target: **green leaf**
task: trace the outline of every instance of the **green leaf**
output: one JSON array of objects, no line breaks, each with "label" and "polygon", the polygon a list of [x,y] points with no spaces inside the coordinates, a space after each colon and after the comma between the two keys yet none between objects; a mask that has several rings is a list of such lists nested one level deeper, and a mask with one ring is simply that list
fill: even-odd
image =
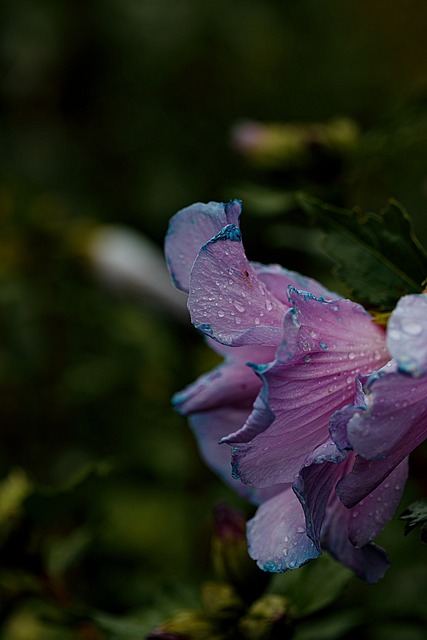
[{"label": "green leaf", "polygon": [[410,217],[404,208],[396,200],[391,200],[386,208],[378,213],[352,211],[332,206],[306,194],[298,194],[297,199],[300,206],[325,232],[323,250],[337,263],[336,274],[349,288],[355,299],[363,303],[391,310],[401,296],[411,293],[420,293],[427,274],[427,254],[415,236]]},{"label": "green leaf", "polygon": [[337,599],[353,576],[352,572],[335,561],[328,554],[323,554],[321,557],[299,569],[274,576],[270,584],[268,591],[282,595],[287,597],[293,605],[295,617],[302,618],[326,607]]},{"label": "green leaf", "polygon": [[419,528],[421,535],[421,540],[427,544],[427,500],[418,500],[410,505],[399,517],[399,519],[406,521],[404,534],[407,535],[414,529]]}]

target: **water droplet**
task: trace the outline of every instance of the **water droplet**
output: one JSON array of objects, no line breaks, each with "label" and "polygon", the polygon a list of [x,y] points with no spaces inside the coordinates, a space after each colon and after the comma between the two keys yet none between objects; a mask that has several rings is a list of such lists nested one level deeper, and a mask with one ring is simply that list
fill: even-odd
[{"label": "water droplet", "polygon": [[317,337],[317,333],[315,331],[311,331],[310,334],[310,335],[312,338],[316,338]]},{"label": "water droplet", "polygon": [[225,314],[223,310],[219,310],[218,312],[218,316],[222,318],[222,316],[223,318]]},{"label": "water droplet", "polygon": [[245,307],[238,301],[234,301],[234,306],[239,312],[243,313],[245,311]]},{"label": "water droplet", "polygon": [[327,350],[328,348],[328,346],[323,341],[319,343],[319,347],[323,350]]},{"label": "water droplet", "polygon": [[348,355],[348,357],[350,360],[354,360],[356,358],[356,354],[354,352],[350,352]]},{"label": "water droplet", "polygon": [[283,549],[283,553],[285,557],[286,556],[288,555],[288,550],[285,546]]},{"label": "water droplet", "polygon": [[260,320],[257,316],[254,321],[255,325],[259,325],[260,324]]},{"label": "water droplet", "polygon": [[284,542],[288,542],[289,541],[289,537],[287,536],[284,537]]},{"label": "water droplet", "polygon": [[265,302],[265,307],[267,311],[271,311],[273,307],[272,303],[267,299]]},{"label": "water droplet", "polygon": [[353,382],[353,378],[352,376],[348,376],[346,380],[346,384],[351,384]]},{"label": "water droplet", "polygon": [[240,317],[236,317],[235,320],[236,324],[241,324],[241,319]]},{"label": "water droplet", "polygon": [[304,358],[304,363],[309,363],[311,360],[312,359],[310,355],[306,355]]},{"label": "water droplet", "polygon": [[414,336],[419,335],[422,331],[422,326],[419,324],[415,322],[407,322],[402,325],[403,330],[406,334]]},{"label": "water droplet", "polygon": [[229,275],[233,275],[233,270],[231,267],[229,270],[228,268],[228,273]]},{"label": "water droplet", "polygon": [[305,529],[302,527],[298,527],[297,529],[297,533],[301,533],[300,534],[305,532]]}]

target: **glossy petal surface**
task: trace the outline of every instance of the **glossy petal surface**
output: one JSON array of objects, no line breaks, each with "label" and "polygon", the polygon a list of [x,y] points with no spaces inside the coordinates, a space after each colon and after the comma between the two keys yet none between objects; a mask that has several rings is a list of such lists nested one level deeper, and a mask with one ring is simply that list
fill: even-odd
[{"label": "glossy petal surface", "polygon": [[293,306],[286,316],[284,322],[284,340],[273,364],[257,371],[264,381],[264,394],[268,399],[268,410],[276,416],[268,428],[256,435],[247,442],[246,426],[226,440],[235,446],[233,455],[237,472],[243,481],[259,487],[280,483],[293,482],[308,454],[328,438],[329,419],[335,411],[352,402],[356,391],[355,377],[360,373],[366,373],[387,361],[388,355],[385,349],[383,330],[372,322],[369,315],[358,305],[346,300],[324,301],[304,292],[290,289],[290,296]]},{"label": "glossy petal surface", "polygon": [[389,320],[387,332],[387,345],[391,355],[397,363],[401,371],[417,377],[427,373],[427,294],[414,295],[406,295],[399,301]]},{"label": "glossy petal surface", "polygon": [[349,522],[352,517],[352,511],[345,508],[334,496],[331,500],[325,519],[322,531],[322,546],[328,549],[333,556],[340,562],[355,572],[355,574],[367,582],[371,584],[376,582],[382,578],[389,567],[390,563],[384,550],[372,543],[367,544],[360,548],[356,548],[351,542],[348,536]]},{"label": "glossy petal surface", "polygon": [[349,522],[348,535],[353,545],[357,547],[361,547],[375,539],[393,516],[399,504],[402,497],[408,473],[408,460],[406,457],[376,489],[370,493],[351,510],[352,516]]},{"label": "glossy petal surface", "polygon": [[366,459],[382,458],[390,454],[396,454],[400,452],[401,460],[427,437],[427,376],[415,378],[396,372],[388,373],[384,372],[371,377],[366,389],[366,408],[355,412],[348,422],[347,431],[347,436],[350,446],[359,454]]},{"label": "glossy petal surface", "polygon": [[282,320],[286,307],[271,294],[265,285],[257,276],[256,272],[247,259],[242,244],[240,231],[235,225],[228,225],[201,249],[194,263],[190,277],[190,292],[188,304],[193,324],[207,335],[226,345],[241,344],[277,345],[280,341]]},{"label": "glossy petal surface", "polygon": [[165,241],[165,251],[166,261],[173,280],[176,287],[183,291],[188,293],[188,287],[190,271],[194,261],[201,247],[224,227],[228,224],[238,225],[241,209],[241,203],[238,199],[227,203],[210,202],[206,204],[199,202],[181,210],[171,219]]},{"label": "glossy petal surface", "polygon": [[264,571],[281,572],[299,567],[320,554],[320,550],[306,534],[304,513],[299,501],[290,487],[276,496],[265,502],[259,507],[254,518],[248,522],[247,533],[250,555]]}]

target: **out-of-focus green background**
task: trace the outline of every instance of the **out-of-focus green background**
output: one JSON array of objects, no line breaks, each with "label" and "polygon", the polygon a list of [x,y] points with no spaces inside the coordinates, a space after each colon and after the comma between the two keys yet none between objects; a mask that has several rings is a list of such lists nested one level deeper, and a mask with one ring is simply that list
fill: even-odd
[{"label": "out-of-focus green background", "polygon": [[[178,307],[168,305],[167,292],[160,301],[148,290],[129,291],[96,274],[93,263],[94,239],[106,225],[125,226],[161,248],[168,220],[176,210],[193,202],[245,196],[244,236],[250,258],[280,263],[319,278],[329,278],[328,264],[320,255],[308,256],[312,246],[293,217],[288,225],[283,208],[267,206],[280,190],[304,189],[331,200],[375,210],[395,196],[411,211],[419,237],[427,241],[427,6],[423,0],[347,0],[202,0],[2,0],[0,55],[0,472],[3,479],[0,495],[0,612],[6,640],[51,637],[35,616],[44,601],[66,607],[75,604],[116,615],[146,610],[193,587],[208,574],[212,505],[221,498],[243,505],[202,465],[187,425],[170,409],[170,396],[217,362]],[[302,166],[291,161],[260,168],[232,145],[232,129],[240,121],[323,123],[339,116],[351,119],[362,142],[345,155],[317,155]],[[411,614],[413,603],[427,594],[426,551],[415,538],[403,539],[401,522],[388,535],[395,569],[375,591],[357,582],[353,588],[360,607],[383,606],[392,590]],[[421,497],[427,488],[421,455],[415,461],[410,497]],[[156,270],[148,278],[156,290]],[[75,475],[88,474],[79,484]]]}]

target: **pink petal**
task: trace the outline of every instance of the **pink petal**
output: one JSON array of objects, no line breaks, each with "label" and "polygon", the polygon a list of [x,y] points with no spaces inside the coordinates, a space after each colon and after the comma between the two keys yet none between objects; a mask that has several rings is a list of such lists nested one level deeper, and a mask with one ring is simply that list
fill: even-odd
[{"label": "pink petal", "polygon": [[248,522],[247,531],[249,550],[251,556],[264,571],[281,572],[299,567],[314,558],[320,555],[320,550],[306,534],[304,513],[298,500],[291,488],[288,488],[266,502],[259,507],[254,518]]},{"label": "pink petal", "polygon": [[370,542],[378,535],[393,516],[401,500],[403,494],[408,473],[408,458],[405,458],[375,490],[370,493],[351,510],[351,517],[349,521],[348,534],[353,545],[357,547],[361,547]]},{"label": "pink petal", "polygon": [[247,426],[225,439],[234,446],[234,458],[237,472],[243,481],[259,487],[280,483],[293,482],[308,454],[328,438],[329,419],[334,412],[352,402],[356,391],[356,376],[360,373],[370,373],[373,368],[387,362],[388,356],[385,347],[384,332],[360,306],[347,300],[325,301],[306,293],[291,289],[290,294],[294,306],[286,315],[284,322],[284,340],[277,352],[276,361],[266,367],[257,367],[256,371],[264,381],[264,387],[261,393],[269,400],[264,413],[274,414],[275,418],[266,429],[261,416],[257,415],[257,422],[260,426],[258,434],[254,434],[253,424],[249,425],[251,439],[248,443]]},{"label": "pink petal", "polygon": [[190,277],[190,292],[188,304],[193,324],[207,335],[226,345],[237,344],[255,344],[276,346],[280,342],[282,321],[285,310],[284,305],[275,298],[257,276],[256,272],[247,259],[242,244],[240,231],[235,225],[228,225],[206,244],[201,249],[194,263]]},{"label": "pink petal", "polygon": [[165,241],[165,254],[168,267],[176,287],[188,293],[188,286],[190,271],[194,261],[201,247],[224,227],[228,224],[238,225],[241,209],[241,202],[237,199],[225,204],[216,202],[202,203],[197,203],[181,210],[171,219]]},{"label": "pink petal", "polygon": [[400,451],[402,459],[424,440],[427,436],[427,376],[415,378],[396,372],[389,373],[385,370],[372,376],[367,384],[366,395],[366,407],[355,411],[354,415],[350,419],[347,426],[347,436],[350,446],[359,454],[366,459],[375,459]]}]

